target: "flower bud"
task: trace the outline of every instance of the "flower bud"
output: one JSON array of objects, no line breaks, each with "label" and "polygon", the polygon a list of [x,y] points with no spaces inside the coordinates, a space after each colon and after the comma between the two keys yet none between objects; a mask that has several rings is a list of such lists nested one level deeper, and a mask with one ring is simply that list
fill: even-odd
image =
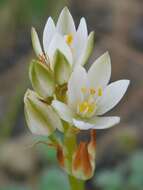
[{"label": "flower bud", "polygon": [[80,143],[73,157],[72,168],[72,175],[79,179],[83,180],[87,180],[93,176],[95,168],[95,150],[96,152],[95,145],[95,133],[93,130],[91,133],[91,139],[89,143],[85,142],[80,142]]},{"label": "flower bud", "polygon": [[48,136],[52,134],[55,130],[57,128],[61,131],[63,131],[63,127],[61,121],[56,113],[50,105],[49,105],[41,99],[40,98],[35,92],[31,90],[27,90],[24,97],[25,113],[27,124],[32,133],[36,135],[41,135]]},{"label": "flower bud", "polygon": [[54,56],[54,71],[55,79],[57,83],[57,84],[62,85],[68,82],[68,80],[71,74],[72,69],[70,64],[64,55],[58,50],[57,50]]},{"label": "flower bud", "polygon": [[34,89],[39,95],[45,99],[47,99],[49,97],[53,96],[53,94],[55,90],[55,83],[53,73],[51,72],[46,64],[43,64],[43,63],[36,60],[35,60],[30,64],[29,73],[30,80]]}]

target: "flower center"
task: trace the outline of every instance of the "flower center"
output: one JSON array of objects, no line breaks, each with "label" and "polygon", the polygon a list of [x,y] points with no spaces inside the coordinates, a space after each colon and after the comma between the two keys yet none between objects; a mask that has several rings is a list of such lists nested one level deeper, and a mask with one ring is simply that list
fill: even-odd
[{"label": "flower center", "polygon": [[83,102],[79,104],[79,112],[82,113],[86,113],[90,114],[93,113],[94,109],[95,111],[96,105],[95,103],[91,103],[87,101],[83,101]]},{"label": "flower center", "polygon": [[77,110],[78,114],[84,117],[90,117],[94,115],[92,114],[94,114],[97,107],[96,104],[96,97],[98,97],[102,96],[103,92],[102,93],[102,88],[96,88],[98,89],[92,88],[88,89],[88,88],[83,87],[82,86],[81,91],[85,97],[83,98],[86,100],[84,100],[78,104]]},{"label": "flower center", "polygon": [[71,34],[69,34],[65,36],[66,43],[70,46],[72,45],[73,41],[73,35]]}]

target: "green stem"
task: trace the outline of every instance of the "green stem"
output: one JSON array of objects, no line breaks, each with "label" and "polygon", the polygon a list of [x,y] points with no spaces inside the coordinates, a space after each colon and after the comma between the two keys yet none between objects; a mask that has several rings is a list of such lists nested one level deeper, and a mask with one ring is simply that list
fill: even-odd
[{"label": "green stem", "polygon": [[69,181],[71,188],[71,190],[85,190],[84,187],[84,181],[79,180],[75,178],[74,177],[69,175],[68,178],[69,176]]},{"label": "green stem", "polygon": [[[64,144],[67,148],[68,151],[66,152],[68,152],[67,157],[68,157],[69,171],[73,172],[72,171],[72,157],[76,148],[77,145],[76,140],[76,134],[71,130],[73,129],[68,128],[70,129],[66,132]],[[71,188],[71,190],[84,190],[84,181],[82,181],[78,179],[73,176],[69,175],[68,178],[69,176],[69,181]]]}]

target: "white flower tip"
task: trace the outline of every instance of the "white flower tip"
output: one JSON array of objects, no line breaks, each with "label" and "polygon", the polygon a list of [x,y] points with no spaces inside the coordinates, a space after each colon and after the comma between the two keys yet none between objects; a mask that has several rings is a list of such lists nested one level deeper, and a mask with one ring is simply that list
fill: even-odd
[{"label": "white flower tip", "polygon": [[116,121],[115,119],[115,124],[119,124],[120,122],[120,117],[115,117]]},{"label": "white flower tip", "polygon": [[[48,18],[46,24],[50,23],[51,24],[55,25],[53,18],[51,16],[49,17]],[[46,26],[46,25],[45,24],[45,26]]]},{"label": "white flower tip", "polygon": [[123,79],[119,81],[124,82],[124,86],[125,90],[125,92],[130,84],[130,80],[126,79]]},{"label": "white flower tip", "polygon": [[[103,57],[105,60],[109,60],[107,62],[111,61],[109,52],[107,51],[102,55],[102,59]],[[106,64],[106,61],[105,62]]]},{"label": "white flower tip", "polygon": [[86,20],[83,16],[80,20],[80,22],[82,22],[86,24]]},{"label": "white flower tip", "polygon": [[62,12],[69,13],[70,13],[70,12],[67,6],[65,6],[62,10]]}]

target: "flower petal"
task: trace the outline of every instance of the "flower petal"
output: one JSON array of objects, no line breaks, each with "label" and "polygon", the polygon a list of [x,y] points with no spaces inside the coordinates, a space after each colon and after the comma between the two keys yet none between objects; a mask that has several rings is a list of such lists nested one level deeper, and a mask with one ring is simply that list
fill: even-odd
[{"label": "flower petal", "polygon": [[87,26],[85,18],[81,18],[79,26],[75,35],[73,46],[74,53],[74,57],[76,66],[79,65],[81,65],[81,57],[83,56],[83,52],[84,52],[86,47],[88,35]]},{"label": "flower petal", "polygon": [[57,128],[61,131],[63,131],[63,127],[60,119],[56,113],[51,106],[40,100],[40,98],[34,91],[28,90],[27,91],[24,97],[25,110],[26,120],[29,128],[33,134],[38,135],[45,135],[43,136],[51,135],[55,130]]},{"label": "flower petal", "polygon": [[104,129],[109,128],[119,123],[120,122],[120,118],[118,117],[95,117],[87,121],[75,119],[73,119],[73,122],[76,127],[82,130],[95,129]]},{"label": "flower petal", "polygon": [[80,63],[82,65],[86,64],[88,60],[91,55],[94,48],[95,43],[94,39],[95,37],[95,33],[93,32],[91,32],[88,37],[85,49],[83,53],[82,54],[81,60]]},{"label": "flower petal", "polygon": [[111,64],[110,57],[108,53],[108,52],[104,54],[97,59],[90,68],[88,72],[89,87],[90,86],[92,88],[105,88],[105,87],[108,83],[110,79],[111,73]]},{"label": "flower petal", "polygon": [[56,31],[55,23],[54,22],[52,18],[50,17],[49,17],[45,26],[43,34],[43,43],[44,51],[47,52],[49,45]]},{"label": "flower petal", "polygon": [[130,81],[128,80],[121,80],[114,82],[107,86],[104,91],[102,96],[97,103],[97,109],[96,113],[97,115],[101,115],[112,109],[122,98],[124,95],[129,85]]},{"label": "flower petal", "polygon": [[51,42],[49,47],[48,48],[48,52],[46,52],[50,59],[50,63],[53,65],[51,65],[53,69],[53,67],[54,55],[56,51],[56,50],[60,50],[64,55],[70,64],[72,65],[72,55],[71,51],[69,47],[66,43],[64,39],[61,35],[57,34],[53,37],[53,40]]},{"label": "flower petal", "polygon": [[72,123],[72,119],[74,115],[70,109],[67,105],[57,100],[53,100],[52,103],[53,108],[54,108],[60,117],[62,119],[67,122]]},{"label": "flower petal", "polygon": [[56,28],[57,28],[57,32],[63,35],[70,34],[72,33],[73,35],[76,31],[74,21],[71,14],[70,13],[67,7],[64,7],[66,8],[62,8],[64,9],[62,10],[58,20]]},{"label": "flower petal", "polygon": [[38,58],[40,55],[43,55],[43,53],[39,39],[38,35],[34,27],[32,27],[31,31],[31,35],[33,48]]},{"label": "flower petal", "polygon": [[83,100],[83,96],[84,97],[81,89],[84,88],[86,88],[87,84],[87,75],[86,71],[82,66],[78,66],[73,72],[69,80],[68,85],[68,92],[67,90],[68,102],[69,106],[76,111],[77,108],[77,104],[81,102]]}]

